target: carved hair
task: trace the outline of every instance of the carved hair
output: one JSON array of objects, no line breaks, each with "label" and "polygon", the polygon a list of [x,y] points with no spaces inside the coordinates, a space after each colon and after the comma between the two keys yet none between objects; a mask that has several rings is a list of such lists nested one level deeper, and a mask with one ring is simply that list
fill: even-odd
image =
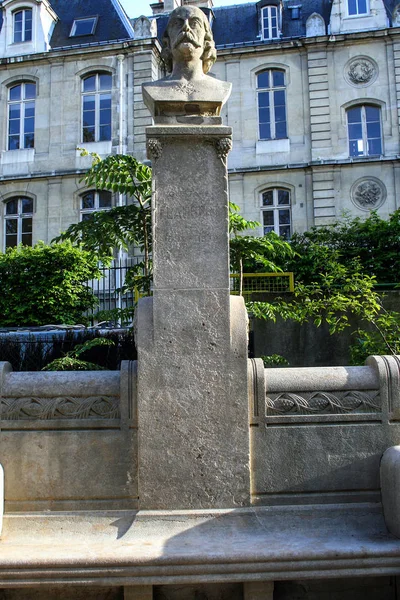
[{"label": "carved hair", "polygon": [[[203,64],[203,69],[204,75],[208,73],[216,60],[216,51],[211,28],[207,19],[203,12],[199,9],[201,13],[205,31],[203,53],[201,57]],[[172,72],[173,67],[172,54],[168,29],[168,24],[166,29],[162,38],[162,46],[161,57],[165,64],[168,73]]]}]

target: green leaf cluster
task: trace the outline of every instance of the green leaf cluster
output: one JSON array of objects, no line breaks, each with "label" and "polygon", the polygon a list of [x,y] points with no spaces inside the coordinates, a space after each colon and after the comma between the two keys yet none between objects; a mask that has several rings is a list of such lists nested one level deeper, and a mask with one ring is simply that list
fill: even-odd
[{"label": "green leaf cluster", "polygon": [[86,341],[82,344],[77,344],[74,349],[66,353],[65,356],[54,360],[43,368],[44,371],[56,371],[97,370],[104,370],[104,367],[92,362],[86,361],[81,359],[80,356],[86,352],[97,346],[114,346],[115,344],[112,340],[102,337],[98,337]]},{"label": "green leaf cluster", "polygon": [[96,257],[78,247],[73,246],[71,242],[49,245],[39,242],[34,247],[22,246],[9,249],[4,253],[0,253],[0,326],[38,326],[48,324],[74,324],[82,322],[82,314],[96,305],[96,299],[87,284],[88,280],[101,277]]}]

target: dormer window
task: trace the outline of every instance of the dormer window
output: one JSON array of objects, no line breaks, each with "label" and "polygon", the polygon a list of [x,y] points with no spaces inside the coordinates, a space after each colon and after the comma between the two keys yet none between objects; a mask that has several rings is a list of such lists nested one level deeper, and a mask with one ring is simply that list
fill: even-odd
[{"label": "dormer window", "polygon": [[351,16],[364,15],[369,14],[367,2],[369,0],[348,0],[348,12],[349,16]]},{"label": "dormer window", "polygon": [[278,6],[269,5],[271,6],[266,6],[261,9],[262,35],[263,40],[270,39],[275,39],[279,37]]},{"label": "dormer window", "polygon": [[13,13],[13,42],[18,43],[30,41],[32,40],[32,9],[24,8]]},{"label": "dormer window", "polygon": [[91,17],[87,18],[75,19],[71,28],[70,37],[74,37],[81,36],[90,35],[94,34],[97,22],[97,17]]}]

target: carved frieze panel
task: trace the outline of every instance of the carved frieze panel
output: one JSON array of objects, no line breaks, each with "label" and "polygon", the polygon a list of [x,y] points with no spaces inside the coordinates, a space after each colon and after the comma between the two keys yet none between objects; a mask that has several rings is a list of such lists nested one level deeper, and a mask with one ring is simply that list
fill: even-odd
[{"label": "carved frieze panel", "polygon": [[350,195],[352,201],[358,209],[369,211],[378,209],[385,201],[387,196],[386,188],[382,181],[374,177],[363,177],[356,181],[351,188]]},{"label": "carved frieze panel", "polygon": [[378,75],[378,66],[371,58],[360,56],[354,58],[347,62],[344,71],[344,76],[346,80],[350,85],[358,87],[366,87],[374,83]]},{"label": "carved frieze panel", "polygon": [[119,397],[109,396],[93,396],[91,397],[66,397],[44,398],[31,397],[11,398],[1,398],[0,407],[0,420],[51,420],[56,419],[60,420],[65,419],[120,419]]}]

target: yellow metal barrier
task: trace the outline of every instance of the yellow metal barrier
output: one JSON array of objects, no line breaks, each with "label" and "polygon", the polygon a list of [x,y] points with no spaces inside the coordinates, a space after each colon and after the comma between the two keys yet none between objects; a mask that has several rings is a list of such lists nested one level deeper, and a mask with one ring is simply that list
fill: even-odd
[{"label": "yellow metal barrier", "polygon": [[[255,293],[275,293],[294,292],[294,276],[293,272],[281,272],[277,273],[243,273],[243,295],[247,295]],[[231,274],[231,294],[239,294],[240,278],[239,274]]]}]

